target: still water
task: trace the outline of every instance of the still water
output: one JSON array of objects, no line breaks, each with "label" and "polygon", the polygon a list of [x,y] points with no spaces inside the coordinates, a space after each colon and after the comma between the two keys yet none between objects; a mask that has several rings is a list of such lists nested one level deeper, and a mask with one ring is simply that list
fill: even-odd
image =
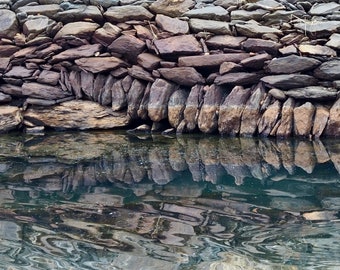
[{"label": "still water", "polygon": [[159,269],[206,269],[210,270],[261,269],[340,269],[340,141],[332,140],[314,141],[222,138],[218,136],[180,136],[176,137],[128,135],[122,132],[78,132],[74,133],[51,133],[40,136],[11,134],[0,136],[0,269]]}]

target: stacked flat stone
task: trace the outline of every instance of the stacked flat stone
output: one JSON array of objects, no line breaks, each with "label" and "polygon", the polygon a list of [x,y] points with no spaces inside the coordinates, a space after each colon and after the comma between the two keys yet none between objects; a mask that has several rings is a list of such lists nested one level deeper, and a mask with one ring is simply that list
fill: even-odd
[{"label": "stacked flat stone", "polygon": [[280,0],[238,1],[221,0],[196,2],[191,0],[123,1],[93,0],[79,1],[45,0],[19,1],[2,1],[0,8],[0,128],[3,132],[24,127],[29,130],[38,126],[62,129],[106,129],[131,126],[142,121],[146,123],[152,122],[154,131],[169,125],[178,133],[189,132],[217,133],[233,136],[274,136],[278,137],[299,136],[303,137],[340,136],[340,61],[338,57],[340,45],[340,1],[308,1]]}]

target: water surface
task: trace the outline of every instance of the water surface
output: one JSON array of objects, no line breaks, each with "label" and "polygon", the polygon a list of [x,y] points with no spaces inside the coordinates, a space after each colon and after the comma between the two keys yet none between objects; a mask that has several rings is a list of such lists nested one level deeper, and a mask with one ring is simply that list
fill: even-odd
[{"label": "water surface", "polygon": [[217,269],[340,269],[340,175],[340,141],[334,140],[313,141],[228,138],[195,135],[172,137],[143,135],[137,136],[119,132],[78,132],[74,133],[51,133],[41,136],[12,134],[0,136],[0,269]]}]

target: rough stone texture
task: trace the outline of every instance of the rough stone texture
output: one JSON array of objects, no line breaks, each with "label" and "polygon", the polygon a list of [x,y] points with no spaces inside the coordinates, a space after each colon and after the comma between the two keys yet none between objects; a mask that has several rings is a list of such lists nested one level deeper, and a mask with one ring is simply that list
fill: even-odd
[{"label": "rough stone texture", "polygon": [[261,78],[261,81],[273,87],[275,87],[284,90],[295,88],[305,87],[317,84],[317,80],[313,77],[308,75],[298,74],[288,74],[286,75],[278,75],[266,76]]},{"label": "rough stone texture", "polygon": [[338,80],[340,79],[340,75],[339,71],[340,67],[340,60],[331,60],[323,63],[314,71],[314,76],[321,79],[330,80]]},{"label": "rough stone texture", "polygon": [[197,126],[199,112],[201,105],[203,101],[203,86],[201,85],[196,85],[194,86],[193,86],[189,94],[184,112],[184,119],[187,131],[190,132],[194,131],[194,130]]},{"label": "rough stone texture", "polygon": [[248,85],[256,83],[260,79],[261,75],[256,73],[242,72],[237,72],[233,73],[229,73],[219,76],[217,76],[214,82],[218,85],[228,84],[233,85]]},{"label": "rough stone texture", "polygon": [[93,40],[107,47],[108,46],[117,38],[118,38],[122,30],[123,29],[121,29],[115,25],[108,22],[104,23],[103,27],[99,28],[94,32],[93,36]]},{"label": "rough stone texture", "polygon": [[162,59],[157,56],[149,53],[142,53],[138,55],[137,59],[137,63],[144,68],[151,71],[155,69],[159,66],[161,60]]},{"label": "rough stone texture", "polygon": [[311,104],[313,103],[307,102],[302,105],[298,107],[294,108],[294,134],[297,136],[305,137],[309,137],[310,136],[313,123],[313,119],[315,112],[315,106]]},{"label": "rough stone texture", "polygon": [[168,16],[160,14],[157,14],[155,20],[156,24],[162,28],[164,30],[173,34],[187,34],[189,31],[189,27],[188,22],[181,20],[177,18],[172,18]]},{"label": "rough stone texture", "polygon": [[270,40],[266,40],[255,38],[250,38],[248,39],[242,43],[242,47],[247,51],[252,52],[260,52],[264,51],[270,54],[274,54],[274,55],[278,53],[279,48],[283,47],[282,46],[281,44]]},{"label": "rough stone texture", "polygon": [[82,58],[75,60],[75,63],[80,67],[85,70],[93,73],[97,73],[114,69],[118,67],[126,66],[126,63],[120,59],[112,56],[113,57],[94,57]]},{"label": "rough stone texture", "polygon": [[150,90],[150,94],[148,106],[148,115],[152,121],[157,122],[161,121],[161,120],[166,118],[168,113],[167,109],[168,107],[168,102],[170,97],[175,90],[176,86],[175,84],[171,83],[168,82],[162,79],[156,79],[156,80],[152,85]]},{"label": "rough stone texture", "polygon": [[172,127],[177,128],[183,119],[184,117],[184,112],[185,106],[189,93],[189,91],[181,89],[178,89],[171,95],[168,104],[168,118],[169,122]]},{"label": "rough stone texture", "polygon": [[246,36],[252,38],[260,37],[265,34],[273,34],[281,36],[282,32],[279,30],[275,28],[270,27],[261,25],[255,21],[251,20],[243,23],[237,23],[235,26],[238,33],[238,34]]},{"label": "rough stone texture", "polygon": [[1,9],[0,12],[0,38],[13,38],[19,31],[19,26],[16,18],[16,14],[13,12],[9,10]]},{"label": "rough stone texture", "polygon": [[250,97],[251,91],[240,86],[235,86],[230,93],[225,99],[221,105],[219,109],[218,129],[221,134],[235,136],[239,134],[241,123],[241,118],[244,107],[249,97]]},{"label": "rough stone texture", "polygon": [[63,26],[54,37],[55,40],[63,38],[67,38],[69,36],[74,36],[80,38],[89,39],[95,31],[96,29],[100,27],[100,25],[96,23],[86,22],[72,22]]},{"label": "rough stone texture", "polygon": [[335,100],[337,97],[338,93],[336,89],[332,88],[328,88],[320,86],[307,86],[307,87],[291,89],[292,90],[285,91],[285,95],[292,97],[296,99],[311,100],[323,101],[328,100]]},{"label": "rough stone texture", "polygon": [[15,129],[22,123],[23,119],[22,114],[20,108],[13,106],[0,106],[0,132],[2,133],[10,131]]},{"label": "rough stone texture", "polygon": [[195,4],[195,2],[191,0],[182,0],[178,1],[164,0],[157,0],[150,5],[150,10],[157,14],[163,14],[171,17],[175,17],[180,16],[184,13],[190,10]]},{"label": "rough stone texture", "polygon": [[108,47],[108,50],[115,53],[122,54],[125,58],[133,63],[135,63],[138,55],[143,52],[143,51],[145,47],[145,43],[139,39],[133,36],[129,35],[122,35],[111,43]]},{"label": "rough stone texture", "polygon": [[316,105],[316,109],[315,113],[313,126],[312,130],[312,134],[315,138],[319,138],[322,134],[327,124],[329,117],[329,115],[330,113],[328,108],[324,106],[320,105]]},{"label": "rough stone texture", "polygon": [[270,105],[262,115],[261,119],[259,120],[258,127],[258,132],[261,136],[265,136],[265,137],[269,136],[277,121],[281,111],[281,102],[279,101],[275,101],[274,103]]},{"label": "rough stone texture", "polygon": [[220,35],[231,35],[231,31],[229,23],[227,22],[218,21],[193,18],[189,20],[189,25],[191,30],[195,33],[201,32],[204,31]]},{"label": "rough stone texture", "polygon": [[62,99],[63,98],[71,96],[71,93],[63,91],[60,87],[57,87],[44,84],[37,83],[31,82],[33,83],[27,82],[22,85],[22,95],[38,98],[50,100]]},{"label": "rough stone texture", "polygon": [[224,62],[233,62],[238,63],[249,56],[249,54],[245,53],[237,53],[233,54],[225,54],[207,55],[191,56],[187,56],[179,57],[178,61],[178,65],[181,66],[202,67],[211,67],[218,66]]},{"label": "rough stone texture", "polygon": [[100,44],[93,44],[89,45],[85,45],[65,50],[60,53],[53,56],[50,63],[54,63],[66,60],[70,60],[84,57],[88,57],[93,56],[97,53],[101,51],[102,47]]},{"label": "rough stone texture", "polygon": [[183,16],[186,16],[190,18],[196,18],[210,20],[224,21],[228,21],[229,17],[229,15],[228,11],[224,8],[218,5],[216,6],[208,6],[196,9],[192,9],[184,13]]},{"label": "rough stone texture", "polygon": [[303,54],[315,55],[319,56],[321,55],[323,56],[334,57],[337,55],[336,51],[326,46],[302,44],[298,47],[299,51]]},{"label": "rough stone texture", "polygon": [[125,113],[117,113],[108,108],[91,101],[75,101],[70,101],[64,102],[58,105],[52,106],[52,108],[40,107],[33,107],[24,112],[24,119],[28,119],[30,122],[49,127],[60,129],[78,129],[82,130],[91,129],[107,129],[120,127],[124,127],[128,125],[128,119]]},{"label": "rough stone texture", "polygon": [[193,35],[183,35],[181,36],[176,36],[163,39],[159,39],[154,41],[154,43],[158,51],[161,55],[187,55],[198,54],[203,52],[202,48],[200,44],[195,38]]}]

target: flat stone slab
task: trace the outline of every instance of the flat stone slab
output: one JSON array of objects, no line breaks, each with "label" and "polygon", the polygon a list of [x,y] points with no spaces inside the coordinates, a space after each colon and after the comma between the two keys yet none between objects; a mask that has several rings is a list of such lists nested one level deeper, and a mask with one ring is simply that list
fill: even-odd
[{"label": "flat stone slab", "polygon": [[154,41],[154,44],[161,55],[189,55],[198,54],[203,52],[203,50],[200,44],[193,35],[182,35],[180,36],[176,36],[163,39],[159,39]]},{"label": "flat stone slab", "polygon": [[145,8],[142,6],[128,5],[124,5],[126,6],[113,6],[109,8],[108,9],[104,14],[105,18],[111,23],[122,22],[133,20],[137,20],[141,21],[146,20],[150,20],[155,16]]},{"label": "flat stone slab", "polygon": [[340,60],[331,60],[321,64],[318,68],[314,70],[314,76],[321,79],[326,80],[339,80],[340,78],[340,72],[339,74],[340,66]]},{"label": "flat stone slab", "polygon": [[283,35],[282,31],[278,29],[272,27],[264,26],[260,24],[255,21],[248,21],[246,22],[234,24],[239,35],[244,35],[244,36],[253,38],[260,37],[265,34],[274,34],[279,36]]},{"label": "flat stone slab", "polygon": [[160,14],[157,14],[155,20],[157,25],[166,31],[175,34],[187,34],[189,31],[189,26],[187,21],[184,21],[177,18],[172,18],[168,16]]},{"label": "flat stone slab", "polygon": [[193,18],[189,20],[189,25],[191,30],[196,33],[201,32],[209,32],[214,34],[227,35],[231,35],[231,31],[229,23],[220,21],[201,19]]},{"label": "flat stone slab", "polygon": [[55,100],[60,99],[71,96],[71,93],[62,90],[60,87],[52,86],[44,84],[32,82],[27,82],[22,85],[22,93],[23,95],[31,97],[44,99],[49,100]]},{"label": "flat stone slab", "polygon": [[315,85],[317,84],[317,80],[313,77],[308,75],[298,74],[288,74],[286,75],[276,75],[266,76],[261,78],[261,81],[273,87],[278,88],[284,90],[288,90],[288,89],[304,87]]},{"label": "flat stone slab", "polygon": [[116,57],[110,56],[112,57],[96,57],[80,58],[76,60],[75,61],[76,64],[83,69],[90,72],[95,73],[103,72],[121,67],[127,67],[126,63],[122,60]]},{"label": "flat stone slab", "polygon": [[245,85],[256,84],[259,80],[261,77],[261,75],[256,73],[240,72],[236,72],[234,73],[229,73],[219,76],[217,76],[214,82],[218,85],[228,84],[235,85]]},{"label": "flat stone slab", "polygon": [[179,57],[178,61],[178,65],[180,66],[203,67],[209,67],[218,66],[222,64],[224,62],[231,62],[238,63],[245,59],[249,57],[249,53],[232,53],[228,54],[203,55],[195,56],[187,56]]},{"label": "flat stone slab", "polygon": [[276,74],[285,74],[296,73],[305,71],[313,69],[320,65],[322,63],[318,60],[313,58],[297,56],[298,55],[289,55],[289,56],[277,58],[272,59],[266,67],[266,71],[269,73]]},{"label": "flat stone slab", "polygon": [[339,31],[340,27],[340,21],[318,21],[312,20],[314,21],[309,21],[301,22],[294,24],[294,27],[299,30],[303,33],[307,32],[306,33],[311,36],[320,38],[323,37],[328,37],[332,34]]},{"label": "flat stone slab", "polygon": [[102,23],[103,21],[103,16],[101,12],[97,6],[91,5],[79,5],[79,8],[73,8],[59,12],[53,17],[55,20],[63,22],[64,24],[67,23],[77,21],[90,20],[98,23]]},{"label": "flat stone slab", "polygon": [[334,100],[337,98],[337,94],[338,94],[337,90],[333,88],[329,88],[320,86],[306,86],[308,87],[298,88],[292,89],[284,92],[287,96],[292,97],[296,99],[300,99],[313,100],[319,101],[330,100]]},{"label": "flat stone slab", "polygon": [[28,119],[33,123],[38,123],[48,127],[59,129],[76,129],[80,130],[93,129],[108,129],[127,126],[129,122],[125,112],[118,113],[107,107],[102,106],[95,102],[82,100],[73,100],[49,107],[34,107],[27,109],[24,113],[24,118]]},{"label": "flat stone slab", "polygon": [[204,7],[195,9],[192,9],[184,13],[183,16],[185,16],[191,18],[196,18],[210,20],[224,21],[228,21],[229,17],[229,15],[228,11],[224,8],[220,6],[208,6]]},{"label": "flat stone slab", "polygon": [[206,40],[206,43],[209,48],[218,49],[222,49],[226,47],[230,48],[239,49],[241,48],[241,43],[247,39],[246,37],[236,37],[229,35],[215,35],[210,38]]},{"label": "flat stone slab", "polygon": [[102,47],[100,44],[88,44],[90,45],[85,45],[65,50],[58,54],[53,56],[50,63],[54,63],[66,60],[71,60],[79,58],[86,57],[94,56],[95,54],[96,53],[101,51]]},{"label": "flat stone slab", "polygon": [[61,28],[55,36],[54,39],[55,40],[69,36],[74,36],[80,38],[86,38],[84,39],[91,37],[95,30],[100,27],[100,25],[96,23],[88,22],[73,22],[65,25]]},{"label": "flat stone slab", "polygon": [[340,10],[340,6],[338,3],[334,2],[330,2],[328,3],[315,3],[311,8],[308,13],[311,15],[316,16],[314,15],[319,15],[323,16],[334,13],[335,12]]},{"label": "flat stone slab", "polygon": [[44,15],[50,18],[54,18],[52,17],[56,15],[56,13],[62,10],[59,4],[48,4],[44,5],[31,5],[33,6],[27,5],[18,8],[15,13],[25,13],[28,15]]},{"label": "flat stone slab", "polygon": [[242,44],[243,49],[244,49],[249,52],[260,52],[264,51],[270,54],[274,54],[274,55],[278,53],[279,48],[283,47],[282,46],[281,44],[270,40],[266,40],[255,38],[250,38],[245,41]]},{"label": "flat stone slab", "polygon": [[204,84],[205,80],[203,76],[192,67],[176,67],[172,68],[159,68],[158,70],[163,77],[168,80],[175,82],[180,85],[188,86],[192,86],[196,84]]},{"label": "flat stone slab", "polygon": [[332,49],[327,46],[316,45],[312,45],[302,44],[303,45],[299,45],[298,50],[303,54],[316,55],[332,57],[336,57],[337,55],[336,51]]}]

